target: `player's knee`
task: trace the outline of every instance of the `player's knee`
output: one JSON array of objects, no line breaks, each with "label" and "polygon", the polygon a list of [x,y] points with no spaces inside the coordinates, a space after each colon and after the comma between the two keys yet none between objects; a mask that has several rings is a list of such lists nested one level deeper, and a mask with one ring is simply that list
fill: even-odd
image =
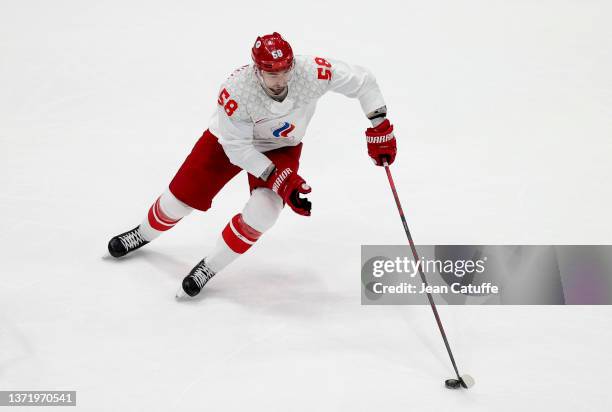
[{"label": "player's knee", "polygon": [[160,197],[160,206],[164,212],[174,219],[179,219],[187,215],[194,209],[192,208],[181,201],[174,196],[168,188]]},{"label": "player's knee", "polygon": [[273,226],[283,208],[283,203],[281,198],[271,190],[266,188],[258,188],[253,191],[249,200],[243,210],[242,215],[245,222],[254,229],[260,232],[265,232]]}]

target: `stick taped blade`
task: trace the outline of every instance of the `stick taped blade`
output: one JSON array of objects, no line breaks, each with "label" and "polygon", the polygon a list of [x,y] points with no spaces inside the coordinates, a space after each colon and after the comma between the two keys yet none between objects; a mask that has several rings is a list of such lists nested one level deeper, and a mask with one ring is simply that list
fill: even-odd
[{"label": "stick taped blade", "polygon": [[475,385],[475,381],[474,378],[469,375],[466,374],[461,376],[461,384],[465,389],[470,388]]}]

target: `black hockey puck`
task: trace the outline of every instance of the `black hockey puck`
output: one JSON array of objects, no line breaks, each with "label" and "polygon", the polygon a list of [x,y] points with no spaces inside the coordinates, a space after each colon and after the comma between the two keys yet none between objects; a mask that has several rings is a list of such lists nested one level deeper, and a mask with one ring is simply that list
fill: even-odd
[{"label": "black hockey puck", "polygon": [[459,380],[457,379],[447,379],[445,382],[446,389],[447,388],[452,389],[456,389],[461,387],[461,384]]}]

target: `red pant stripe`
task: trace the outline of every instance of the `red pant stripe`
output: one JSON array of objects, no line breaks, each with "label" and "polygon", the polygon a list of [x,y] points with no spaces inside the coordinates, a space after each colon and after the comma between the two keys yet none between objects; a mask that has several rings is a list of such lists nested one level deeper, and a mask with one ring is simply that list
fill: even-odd
[{"label": "red pant stripe", "polygon": [[167,225],[174,225],[181,219],[173,219],[166,215],[161,208],[160,201],[161,196],[160,198],[158,198],[154,205],[155,209],[155,214],[159,221],[166,224]]},{"label": "red pant stripe", "polygon": [[241,214],[237,214],[232,218],[231,222],[234,228],[242,235],[252,242],[256,242],[262,233],[256,230],[247,224],[244,220]]},{"label": "red pant stripe", "polygon": [[173,220],[165,214],[162,210],[160,204],[160,198],[158,198],[154,204],[150,207],[148,214],[148,221],[151,226],[156,230],[161,231],[165,231],[173,227],[180,219]]},{"label": "red pant stripe", "polygon": [[222,236],[227,245],[235,252],[241,254],[247,251],[257,240],[261,235],[261,233],[251,227],[242,219],[242,215],[238,214],[232,218],[232,220],[227,224],[222,233]]}]

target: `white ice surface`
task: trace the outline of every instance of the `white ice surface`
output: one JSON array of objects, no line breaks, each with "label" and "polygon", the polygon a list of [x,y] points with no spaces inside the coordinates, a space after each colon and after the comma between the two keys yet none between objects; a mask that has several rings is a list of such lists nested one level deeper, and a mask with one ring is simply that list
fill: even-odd
[{"label": "white ice surface", "polygon": [[181,279],[212,245],[228,219],[240,210],[247,198],[246,177],[240,175],[219,195],[211,212],[192,214],[166,235],[127,259],[116,261],[103,258],[109,237],[137,225],[206,126],[221,81],[236,67],[249,62],[249,49],[257,34],[278,30],[291,41],[297,53],[331,56],[369,67],[378,77],[399,141],[399,155],[393,171],[415,240],[424,244],[609,244],[611,240],[612,68],[612,9],[607,1],[473,1],[387,2],[312,1],[300,3],[247,2],[9,1],[0,2],[0,256],[0,390],[78,390],[78,411],[430,411],[603,410],[612,403],[608,384],[612,358],[611,307],[440,307],[440,311],[461,370],[475,377],[477,384],[470,392],[443,390],[443,379],[453,374],[429,307],[368,307],[360,305],[360,244],[403,244],[404,235],[382,170],[370,165],[362,133],[367,124],[357,102],[334,94],[323,98],[305,141],[301,171],[312,186],[313,216],[305,219],[285,210],[278,223],[247,255],[216,277],[197,300],[178,303],[172,298]]}]

